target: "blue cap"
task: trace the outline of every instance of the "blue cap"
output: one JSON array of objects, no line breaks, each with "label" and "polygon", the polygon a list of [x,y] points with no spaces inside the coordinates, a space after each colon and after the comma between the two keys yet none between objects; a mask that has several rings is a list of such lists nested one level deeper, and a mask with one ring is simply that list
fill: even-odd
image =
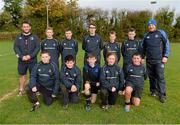
[{"label": "blue cap", "polygon": [[148,26],[151,25],[155,25],[156,27],[157,23],[155,19],[150,19],[148,22]]}]

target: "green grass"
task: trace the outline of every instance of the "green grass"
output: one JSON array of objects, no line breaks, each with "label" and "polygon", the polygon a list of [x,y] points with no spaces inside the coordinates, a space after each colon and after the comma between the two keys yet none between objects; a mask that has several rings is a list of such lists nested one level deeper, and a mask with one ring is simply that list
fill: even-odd
[{"label": "green grass", "polygon": [[[92,106],[92,111],[88,113],[84,111],[84,97],[81,95],[79,104],[70,105],[68,110],[63,110],[61,104],[61,99],[56,100],[49,108],[42,103],[41,103],[41,107],[35,112],[29,112],[32,105],[28,100],[26,96],[21,97],[17,97],[15,93],[10,97],[6,100],[0,102],[0,123],[13,123],[17,124],[24,123],[31,123],[35,124],[37,123],[41,124],[46,123],[62,123],[67,124],[74,123],[89,124],[87,123],[102,124],[123,124],[127,123],[130,124],[141,123],[145,124],[158,123],[164,124],[171,123],[180,123],[180,118],[179,120],[180,112],[180,90],[179,92],[180,86],[179,82],[180,80],[180,63],[178,57],[180,57],[180,44],[171,43],[171,54],[166,67],[167,94],[168,99],[167,103],[163,104],[158,101],[158,98],[154,98],[149,96],[149,84],[147,80],[145,83],[145,87],[140,107],[132,107],[132,111],[128,113],[124,113],[123,100],[119,95],[116,105],[108,110],[107,112],[104,112],[99,108],[100,100],[99,98],[96,104]],[[0,55],[7,55],[5,56],[0,56],[0,98],[6,94],[12,91],[18,87],[17,62],[17,60],[12,50],[13,42],[7,42],[3,41],[5,42],[0,42]],[[77,58],[77,62],[78,66],[82,69],[83,59],[83,52],[80,45],[78,54]],[[40,100],[42,102],[41,97]]]}]

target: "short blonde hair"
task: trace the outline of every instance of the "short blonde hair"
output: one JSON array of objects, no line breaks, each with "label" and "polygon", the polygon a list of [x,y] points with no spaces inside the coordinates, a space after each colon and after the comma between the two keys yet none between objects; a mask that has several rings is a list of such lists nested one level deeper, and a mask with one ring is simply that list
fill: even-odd
[{"label": "short blonde hair", "polygon": [[51,27],[47,27],[45,31],[47,32],[49,30],[53,31],[53,28]]}]

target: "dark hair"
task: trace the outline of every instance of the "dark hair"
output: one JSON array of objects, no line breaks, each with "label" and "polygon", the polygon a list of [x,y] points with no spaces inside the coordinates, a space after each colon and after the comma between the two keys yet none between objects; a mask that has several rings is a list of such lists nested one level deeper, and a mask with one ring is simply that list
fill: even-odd
[{"label": "dark hair", "polygon": [[128,28],[128,33],[131,32],[136,32],[136,29],[132,28],[130,28],[129,30]]},{"label": "dark hair", "polygon": [[65,32],[71,31],[72,32],[71,28],[67,28],[66,27]]},{"label": "dark hair", "polygon": [[89,25],[89,29],[91,25],[96,27],[97,26],[93,23],[90,23]]},{"label": "dark hair", "polygon": [[65,62],[72,61],[74,62],[75,60],[73,56],[71,55],[67,55],[65,58]]},{"label": "dark hair", "polygon": [[31,25],[30,21],[25,20],[25,21],[22,22],[22,26],[24,24],[29,24],[31,27]]},{"label": "dark hair", "polygon": [[96,58],[96,56],[94,54],[90,53],[87,55],[87,59],[90,58]]},{"label": "dark hair", "polygon": [[50,53],[48,51],[44,50],[43,52],[42,50],[40,55],[42,56],[42,54],[48,54],[50,57]]},{"label": "dark hair", "polygon": [[109,37],[111,35],[116,35],[116,32],[114,31],[110,31],[109,33]]},{"label": "dark hair", "polygon": [[132,55],[132,59],[134,56],[140,56],[142,59],[142,55],[138,52],[136,52]]}]

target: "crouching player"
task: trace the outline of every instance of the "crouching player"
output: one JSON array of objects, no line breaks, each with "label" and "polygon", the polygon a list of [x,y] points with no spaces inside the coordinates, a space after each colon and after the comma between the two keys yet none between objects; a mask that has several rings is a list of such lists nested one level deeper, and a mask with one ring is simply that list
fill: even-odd
[{"label": "crouching player", "polygon": [[139,106],[140,104],[141,96],[143,89],[144,85],[144,81],[147,77],[146,69],[145,68],[141,63],[142,59],[140,54],[138,53],[134,53],[132,56],[132,64],[128,66],[125,72],[126,81],[125,86],[126,86],[125,89],[125,111],[128,112],[130,111],[130,104],[132,104],[136,106]]},{"label": "crouching player", "polygon": [[122,91],[124,88],[124,75],[122,70],[116,63],[117,58],[116,53],[111,53],[113,52],[109,53],[108,53],[106,58],[107,60],[107,64],[104,65],[101,69],[100,78],[101,88],[101,92],[102,108],[103,110],[107,110],[108,109],[108,105],[115,105],[118,90]]},{"label": "crouching player", "polygon": [[69,108],[68,107],[69,102],[73,103],[77,103],[79,99],[79,93],[82,81],[80,70],[75,64],[75,60],[73,56],[71,55],[67,55],[65,58],[65,64],[61,69],[60,78],[62,83],[60,87],[61,87],[61,89],[63,97],[63,108],[65,109]]},{"label": "crouching player", "polygon": [[96,60],[96,56],[92,54],[88,54],[87,57],[87,64],[84,65],[83,70],[83,78],[84,88],[84,92],[86,100],[86,107],[85,107],[87,112],[89,112],[91,110],[90,105],[90,103],[95,103],[96,101],[97,95],[100,85],[99,79],[100,75],[100,68],[99,64],[96,64],[97,58]]},{"label": "crouching player", "polygon": [[47,51],[43,51],[42,53],[41,51],[41,61],[37,64],[34,67],[30,76],[30,82],[28,86],[29,90],[29,94],[28,95],[30,100],[33,104],[31,111],[35,111],[40,105],[40,104],[37,97],[36,93],[39,92],[42,94],[44,101],[47,106],[51,105],[53,101],[53,97],[55,97],[58,91],[59,87],[59,75],[58,68],[56,64],[50,62],[50,55]]}]

